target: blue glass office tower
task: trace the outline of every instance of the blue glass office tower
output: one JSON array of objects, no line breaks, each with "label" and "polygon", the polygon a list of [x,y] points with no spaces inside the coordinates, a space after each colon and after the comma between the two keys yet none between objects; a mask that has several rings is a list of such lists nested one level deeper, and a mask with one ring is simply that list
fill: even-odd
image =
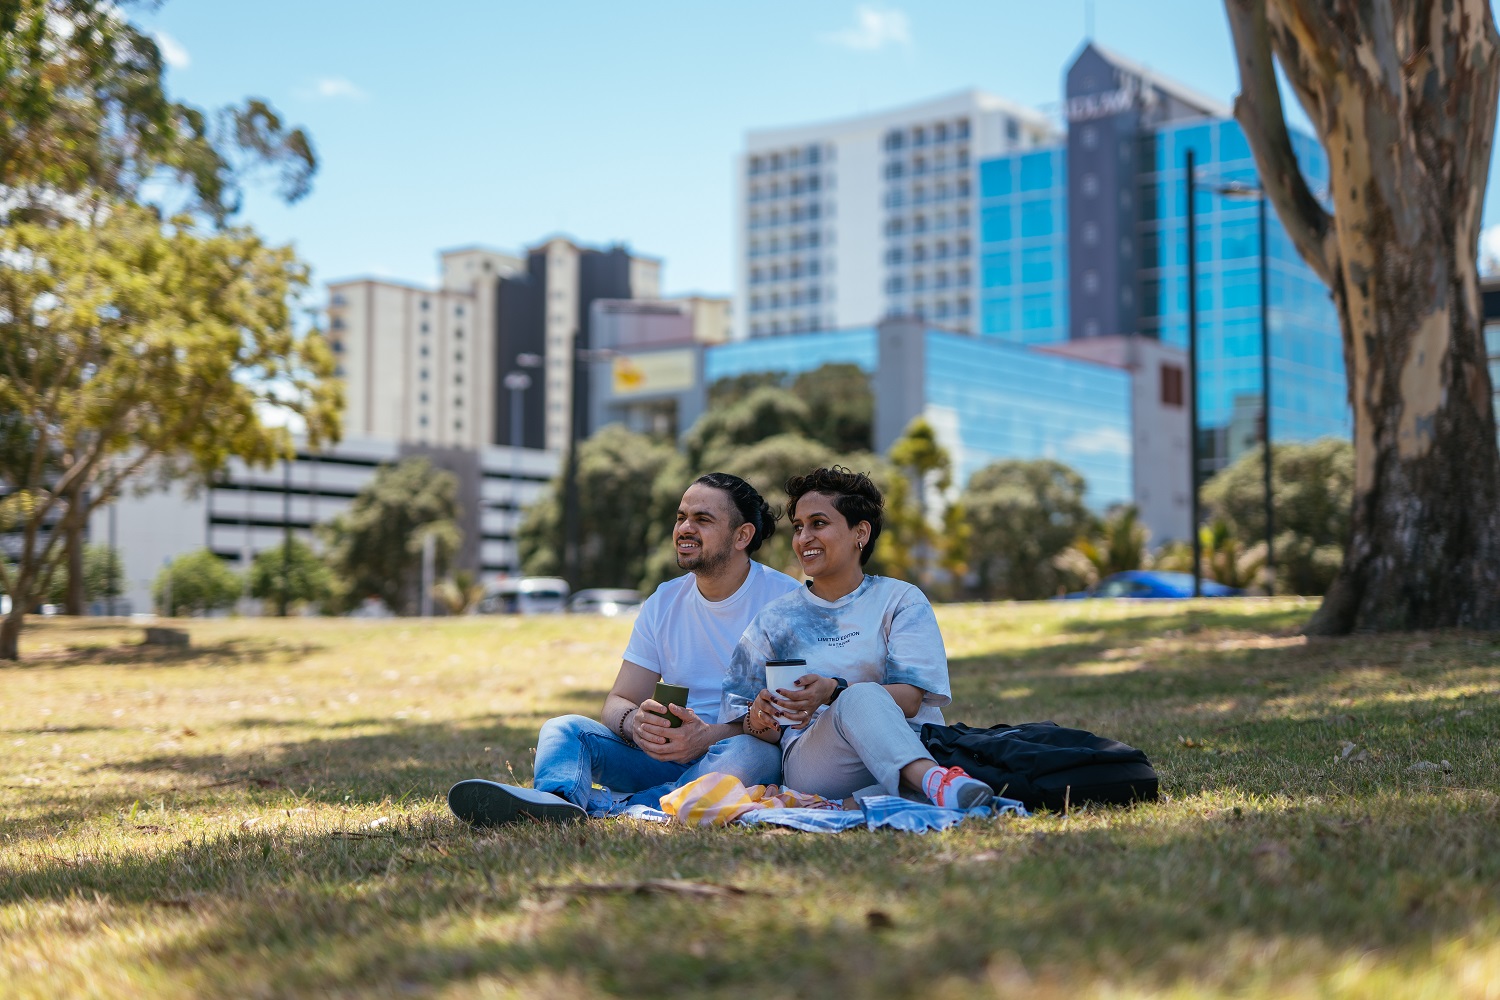
[{"label": "blue glass office tower", "polygon": [[1000,459],[1053,458],[1081,472],[1087,483],[1086,502],[1099,513],[1134,498],[1132,462],[1132,376],[1122,368],[1032,349],[1020,345],[928,327],[917,319],[890,319],[877,326],[753,339],[707,348],[704,361],[704,382],[750,373],[776,371],[794,374],[831,362],[852,362],[870,374],[876,399],[875,448],[884,453],[915,416],[925,415],[951,453],[959,485],[987,463]]},{"label": "blue glass office tower", "polygon": [[[1187,277],[1185,152],[1192,148],[1197,162],[1196,245],[1198,275],[1200,476],[1205,477],[1260,441],[1261,433],[1261,319],[1256,200],[1226,197],[1216,191],[1230,184],[1255,185],[1257,176],[1247,142],[1228,108],[1090,43],[1067,70],[1065,110],[1069,125],[1065,141],[1056,147],[997,157],[979,163],[978,297],[980,336],[1029,345],[1074,345],[1097,338],[1142,336],[1185,351],[1187,344]],[[1269,213],[1267,238],[1271,382],[1270,432],[1274,442],[1351,435],[1339,326],[1327,289],[1295,252],[1273,212]],[[1314,191],[1326,183],[1326,164],[1320,145],[1305,135],[1292,140]],[[1164,404],[1183,377],[1167,363],[1158,374]]]}]

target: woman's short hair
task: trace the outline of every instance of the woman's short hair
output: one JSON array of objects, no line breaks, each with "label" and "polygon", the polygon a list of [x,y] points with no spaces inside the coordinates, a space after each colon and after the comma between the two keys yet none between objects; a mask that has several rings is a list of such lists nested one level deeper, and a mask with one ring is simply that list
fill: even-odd
[{"label": "woman's short hair", "polygon": [[879,489],[866,473],[858,473],[841,466],[819,468],[808,474],[789,478],[785,487],[788,498],[787,516],[794,517],[798,500],[807,493],[819,493],[833,496],[835,508],[843,515],[851,528],[864,521],[870,524],[870,535],[860,553],[860,565],[867,564],[882,530],[883,498]]},{"label": "woman's short hair", "polygon": [[739,477],[727,473],[715,472],[700,476],[694,483],[717,489],[727,494],[741,521],[731,527],[736,530],[741,524],[750,523],[755,527],[755,534],[746,549],[747,554],[752,554],[760,548],[763,541],[773,535],[780,513],[766,502],[750,483]]}]

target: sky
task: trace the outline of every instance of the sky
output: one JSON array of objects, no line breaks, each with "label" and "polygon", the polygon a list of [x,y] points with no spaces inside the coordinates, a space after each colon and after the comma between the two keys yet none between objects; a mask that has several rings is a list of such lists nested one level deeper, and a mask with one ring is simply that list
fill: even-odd
[{"label": "sky", "polygon": [[[747,130],[815,122],[871,112],[975,87],[1057,115],[1063,71],[1089,35],[1094,40],[1227,104],[1239,87],[1223,5],[1209,0],[950,0],[939,3],[864,4],[825,0],[761,0],[753,4],[638,0],[634,3],[524,3],[507,0],[297,0],[169,0],[156,10],[133,8],[132,19],[158,36],[173,97],[206,108],[260,96],[311,134],[321,162],[311,195],[291,207],[276,201],[269,181],[251,190],[241,219],[275,242],[291,242],[311,267],[318,296],[325,282],[364,274],[433,285],[439,249],[478,244],[516,252],[558,232],[590,244],[626,243],[633,251],[662,259],[666,294],[733,292],[733,163]],[[1492,163],[1485,224],[1500,221],[1500,199]]]}]

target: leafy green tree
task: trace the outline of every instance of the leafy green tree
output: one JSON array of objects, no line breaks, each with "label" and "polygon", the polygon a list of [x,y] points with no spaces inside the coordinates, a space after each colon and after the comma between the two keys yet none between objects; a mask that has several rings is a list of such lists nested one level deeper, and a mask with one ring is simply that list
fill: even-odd
[{"label": "leafy green tree", "polygon": [[456,570],[450,578],[440,581],[433,586],[433,595],[440,603],[445,611],[451,615],[462,615],[471,613],[478,605],[485,595],[485,585],[477,579],[476,574],[466,570]]},{"label": "leafy green tree", "polygon": [[279,543],[256,554],[249,571],[251,597],[275,602],[279,614],[285,616],[293,604],[321,604],[332,599],[334,592],[332,575],[328,566],[309,545],[295,537],[290,540],[289,553],[287,544]]},{"label": "leafy green tree", "polygon": [[807,435],[839,453],[867,452],[873,448],[874,398],[869,376],[854,363],[828,363],[798,375],[792,382],[791,392],[809,406]]},{"label": "leafy green tree", "polygon": [[[677,457],[672,446],[654,437],[634,433],[619,425],[608,425],[579,446],[577,467],[580,522],[578,526],[580,578],[568,582],[576,589],[591,587],[637,587],[645,576],[654,522],[664,519],[669,522],[677,501],[664,513],[655,486],[658,474]],[[547,492],[525,512],[520,531],[521,558],[526,572],[533,575],[562,575],[564,538],[560,480],[554,480]]]},{"label": "leafy green tree", "polygon": [[976,472],[959,498],[972,532],[970,564],[980,595],[988,598],[1035,599],[1052,596],[1065,578],[1055,564],[1056,557],[1089,528],[1092,518],[1084,503],[1085,483],[1081,474],[1053,460],[1001,460],[988,465]]},{"label": "leafy green tree", "polygon": [[707,402],[710,409],[720,409],[729,407],[741,401],[753,391],[762,387],[781,388],[785,386],[789,373],[782,371],[772,372],[752,372],[720,378],[710,385],[707,392]]},{"label": "leafy green tree", "polygon": [[0,256],[0,480],[8,494],[0,507],[0,527],[21,537],[15,569],[0,568],[0,588],[16,596],[12,613],[0,623],[0,659],[16,659],[23,612],[48,591],[60,565],[70,564],[68,605],[82,604],[82,537],[89,510],[113,502],[124,486],[141,477],[204,479],[233,455],[257,465],[289,452],[289,433],[262,422],[266,408],[301,413],[311,443],[337,438],[340,401],[332,357],[319,337],[292,335],[292,305],[307,277],[290,250],[266,247],[250,231],[223,228],[240,206],[244,182],[264,169],[279,173],[279,195],[290,203],[308,192],[317,161],[308,138],[260,100],[210,113],[171,99],[165,91],[161,55],[149,35],[130,22],[124,4],[105,0],[12,0],[0,9]]},{"label": "leafy green tree", "polygon": [[1138,509],[1132,504],[1116,506],[1086,535],[1078,539],[1053,561],[1057,568],[1073,576],[1080,585],[1091,586],[1103,578],[1116,573],[1145,568],[1149,561],[1149,531],[1139,520]]},{"label": "leafy green tree", "polygon": [[427,458],[410,457],[394,465],[383,465],[356,496],[350,508],[318,528],[326,549],[327,563],[333,574],[339,607],[351,607],[370,596],[378,597],[394,614],[415,614],[420,600],[422,557],[426,536],[434,538],[434,580],[444,575],[461,542],[457,504],[458,480],[451,472],[435,468]]},{"label": "leafy green tree", "polygon": [[58,213],[58,194],[141,202],[148,187],[157,198],[182,197],[183,203],[163,207],[167,215],[183,208],[221,223],[240,209],[244,178],[265,169],[278,173],[279,194],[290,203],[308,194],[318,161],[305,131],[285,125],[273,107],[256,98],[212,112],[172,99],[165,90],[163,61],[154,39],[122,14],[130,4],[103,0],[10,0],[0,7],[0,114],[0,184],[6,188],[11,212],[30,218]]},{"label": "leafy green tree", "polygon": [[700,417],[684,438],[684,449],[690,466],[709,471],[714,458],[775,436],[787,434],[806,436],[811,418],[811,409],[807,404],[785,389],[763,385],[751,391],[744,398],[729,406],[710,410]]},{"label": "leafy green tree", "polygon": [[10,453],[0,475],[12,491],[0,504],[0,521],[21,535],[14,574],[0,569],[0,586],[18,599],[0,628],[0,659],[15,659],[23,609],[47,589],[69,530],[80,528],[88,511],[67,498],[89,495],[96,506],[112,502],[129,483],[146,475],[207,480],[232,456],[265,465],[291,451],[290,430],[265,423],[266,409],[298,414],[313,445],[338,436],[342,392],[326,342],[314,332],[301,337],[292,330],[292,304],[307,282],[306,271],[288,248],[268,247],[246,229],[203,233],[186,217],[164,223],[149,209],[118,204],[92,225],[21,223],[0,229],[0,257],[16,263],[0,269],[0,410],[23,413],[28,435],[26,454]]},{"label": "leafy green tree", "polygon": [[205,548],[179,556],[160,571],[153,585],[153,596],[156,604],[163,614],[173,617],[183,614],[200,613],[232,607],[242,593],[242,579],[211,551]]},{"label": "leafy green tree", "polygon": [[[1353,447],[1347,442],[1330,438],[1309,443],[1273,445],[1272,490],[1276,535],[1277,588],[1280,592],[1315,595],[1324,593],[1333,581],[1350,535],[1355,462]],[[1209,523],[1223,521],[1227,531],[1247,549],[1263,542],[1265,534],[1262,452],[1258,448],[1248,452],[1205,484],[1202,495]]]},{"label": "leafy green tree", "polygon": [[[90,543],[84,547],[82,556],[83,566],[82,601],[93,602],[123,595],[125,581],[122,562],[118,551],[102,543]],[[46,596],[47,603],[61,604],[65,603],[71,583],[67,565],[63,564],[53,578]]]},{"label": "leafy green tree", "polygon": [[[889,451],[890,475],[881,485],[886,501],[886,530],[871,562],[878,562],[878,572],[912,581],[931,591],[936,582],[935,569],[940,567],[951,577],[961,576],[966,568],[970,530],[960,505],[947,499],[952,486],[952,464],[950,455],[937,439],[936,432],[924,417],[915,417]],[[928,510],[928,500],[935,494],[941,506],[936,510]]]}]

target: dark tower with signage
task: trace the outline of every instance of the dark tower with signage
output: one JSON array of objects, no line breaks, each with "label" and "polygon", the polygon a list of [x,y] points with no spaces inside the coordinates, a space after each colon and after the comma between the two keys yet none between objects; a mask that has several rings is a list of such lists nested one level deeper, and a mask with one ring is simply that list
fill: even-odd
[{"label": "dark tower with signage", "polygon": [[1140,65],[1089,42],[1068,69],[1065,79],[1068,187],[1069,314],[1071,339],[1137,333],[1143,308],[1152,309],[1155,303],[1143,302],[1140,270],[1156,266],[1154,246],[1143,245],[1140,226],[1155,214],[1154,190],[1143,190],[1141,176],[1155,170],[1154,127],[1176,119],[1222,115],[1223,111]]}]

